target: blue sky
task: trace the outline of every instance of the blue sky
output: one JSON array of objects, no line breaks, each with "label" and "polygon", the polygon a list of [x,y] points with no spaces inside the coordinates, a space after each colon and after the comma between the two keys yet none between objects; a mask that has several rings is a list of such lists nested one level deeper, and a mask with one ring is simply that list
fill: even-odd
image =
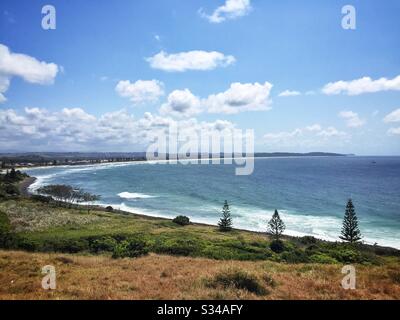
[{"label": "blue sky", "polygon": [[[9,85],[0,92],[4,97],[0,107],[0,133],[0,151],[78,150],[83,151],[137,151],[144,148],[141,140],[145,134],[129,135],[126,130],[143,130],[141,120],[146,121],[146,130],[151,130],[155,122],[170,119],[197,126],[220,122],[227,126],[255,130],[257,151],[326,151],[363,154],[400,154],[400,110],[400,84],[396,79],[400,74],[400,1],[288,1],[238,0],[244,8],[219,14],[223,21],[212,21],[212,13],[220,7],[229,5],[225,0],[201,1],[130,1],[126,0],[108,1],[41,1],[3,0],[0,4],[0,43],[8,49],[7,54],[20,63],[14,54],[23,54],[41,62],[57,65],[56,75],[46,68],[40,79],[31,79],[16,66],[11,70],[0,63],[0,77],[8,79]],[[95,135],[80,128],[93,124],[100,133],[105,124],[97,124],[106,113],[109,120],[127,124],[125,128],[112,129],[106,134]],[[41,26],[42,6],[52,4],[56,10],[56,30],[44,30]],[[150,58],[160,53],[166,57],[159,65],[171,59],[183,59],[184,70],[168,70],[164,67],[152,67]],[[356,30],[346,30],[341,27],[342,6],[352,4],[356,10]],[[214,60],[203,70],[199,70],[195,57],[186,54],[196,50],[203,53],[219,52],[221,60]],[[227,108],[232,94],[249,102],[242,109]],[[327,92],[325,85],[345,80],[345,89]],[[139,79],[146,88],[152,84],[151,99],[141,98]],[[227,92],[233,83],[249,84]],[[368,83],[349,83],[368,76]],[[115,89],[120,81],[128,81],[120,91]],[[278,96],[286,90],[292,91],[290,96]],[[355,94],[347,89],[361,86]],[[71,120],[57,119],[68,114]],[[386,81],[374,82],[384,76]],[[160,92],[153,92],[158,84]]]}]

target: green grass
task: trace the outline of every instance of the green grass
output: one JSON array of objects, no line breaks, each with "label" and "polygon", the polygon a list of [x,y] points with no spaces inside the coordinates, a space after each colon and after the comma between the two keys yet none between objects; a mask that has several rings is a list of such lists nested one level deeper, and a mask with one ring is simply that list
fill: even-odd
[{"label": "green grass", "polygon": [[380,249],[379,256],[372,247],[362,246],[356,248],[347,245],[325,242],[309,238],[284,238],[284,251],[280,253],[274,253],[270,248],[271,241],[266,235],[252,232],[234,230],[230,232],[221,232],[215,227],[196,224],[181,226],[169,220],[122,213],[114,211],[112,213],[100,210],[87,211],[79,208],[66,208],[27,199],[0,201],[0,227],[4,225],[15,230],[13,241],[7,244],[9,248],[41,252],[52,252],[106,254],[121,257],[120,253],[114,252],[128,252],[121,249],[129,243],[134,247],[136,243],[134,239],[140,239],[144,244],[143,252],[151,252],[162,254],[196,257],[203,257],[221,260],[268,260],[289,263],[352,263],[379,264],[384,262],[385,256],[390,256],[398,262],[398,251],[387,251]]}]

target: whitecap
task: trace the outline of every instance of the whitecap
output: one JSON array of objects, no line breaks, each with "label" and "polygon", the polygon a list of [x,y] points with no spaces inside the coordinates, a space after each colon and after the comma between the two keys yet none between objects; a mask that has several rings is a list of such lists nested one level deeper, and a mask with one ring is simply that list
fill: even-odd
[{"label": "whitecap", "polygon": [[154,198],[155,196],[139,193],[126,192],[122,192],[118,194],[119,197],[125,199],[141,199]]}]

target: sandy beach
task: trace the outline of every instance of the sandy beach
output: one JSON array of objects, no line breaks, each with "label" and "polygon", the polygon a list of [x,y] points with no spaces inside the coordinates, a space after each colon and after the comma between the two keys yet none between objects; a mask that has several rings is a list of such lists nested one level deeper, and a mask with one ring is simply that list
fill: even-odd
[{"label": "sandy beach", "polygon": [[28,177],[19,183],[18,187],[19,191],[22,196],[28,196],[30,195],[28,189],[31,184],[35,182],[37,178],[35,177]]}]

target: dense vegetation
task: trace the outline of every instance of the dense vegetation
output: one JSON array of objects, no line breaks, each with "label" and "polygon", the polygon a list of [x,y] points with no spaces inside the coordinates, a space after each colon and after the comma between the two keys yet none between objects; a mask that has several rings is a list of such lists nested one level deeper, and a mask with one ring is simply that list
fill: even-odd
[{"label": "dense vegetation", "polygon": [[15,183],[17,183],[21,181],[28,176],[20,171],[13,168],[11,170],[7,170],[5,174],[0,174],[0,200],[2,199],[15,197],[19,195],[19,190]]},{"label": "dense vegetation", "polygon": [[234,229],[230,232],[221,232],[214,227],[193,224],[183,227],[170,220],[124,214],[115,210],[111,213],[105,210],[95,209],[89,213],[81,208],[68,208],[31,199],[19,199],[0,202],[0,207],[2,226],[2,248],[41,252],[87,253],[111,255],[116,258],[125,257],[136,257],[151,252],[162,254],[196,257],[204,257],[221,260],[267,260],[290,263],[347,263],[380,264],[389,256],[399,256],[399,251],[375,246],[326,242],[310,237],[295,238],[283,236],[279,244],[264,234],[237,230]]}]

